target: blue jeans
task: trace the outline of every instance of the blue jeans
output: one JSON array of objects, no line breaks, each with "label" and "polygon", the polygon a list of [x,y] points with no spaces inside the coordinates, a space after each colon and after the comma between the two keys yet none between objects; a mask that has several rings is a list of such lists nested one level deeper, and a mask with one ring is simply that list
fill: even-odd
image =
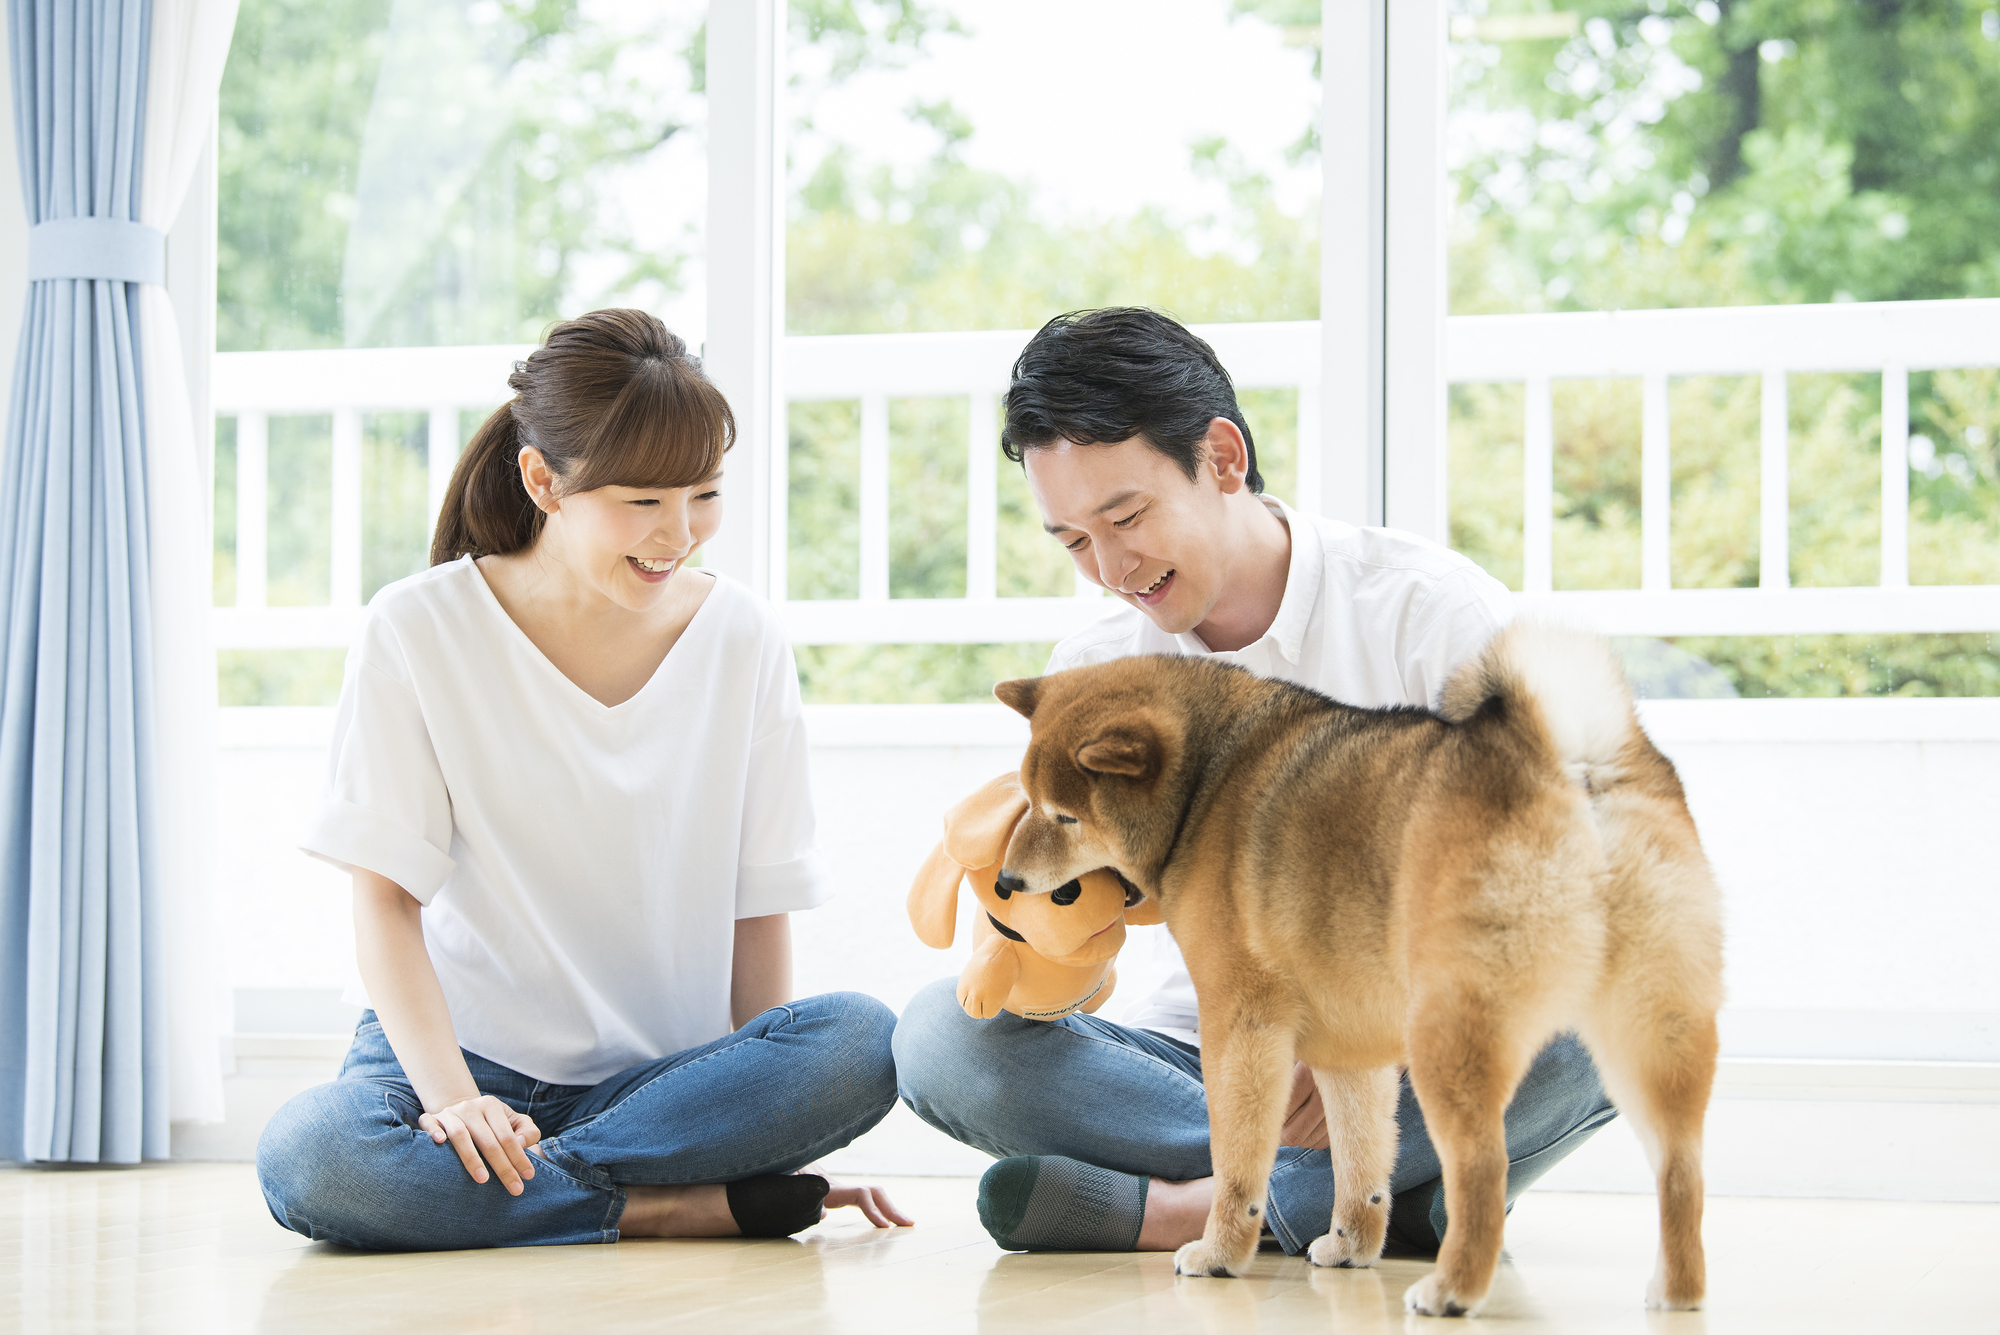
[{"label": "blue jeans", "polygon": [[884,1118],[896,1095],[889,1045],[895,1015],[878,1001],[857,993],[832,993],[773,1007],[725,1038],[625,1070],[594,1086],[549,1085],[466,1051],[465,1058],[478,1088],[533,1118],[542,1134],[534,1177],[515,1198],[493,1177],[474,1183],[450,1143],[438,1144],[416,1126],[422,1107],[372,1012],[364,1013],[338,1079],[294,1097],[274,1117],[259,1140],[258,1173],[267,1204],[279,1224],[319,1241],[383,1251],[615,1242],[627,1185],[724,1183],[762,1174],[792,1172],[851,1142]]},{"label": "blue jeans", "polygon": [[[1199,1049],[1151,1031],[1127,1027],[1079,1013],[1054,1022],[1025,1021],[1007,1012],[985,1021],[969,1018],[956,1002],[956,978],[929,985],[910,1002],[894,1032],[894,1053],[901,1097],[925,1122],[992,1156],[1062,1155],[1120,1172],[1181,1181],[1211,1176],[1208,1120]],[[1542,1050],[1523,1079],[1506,1114],[1509,1205],[1547,1170],[1615,1116],[1587,1052],[1573,1035],[1562,1035]],[[1392,1179],[1391,1244],[1406,1250],[1434,1252],[1445,1230],[1441,1166],[1407,1076],[1398,1107],[1399,1151]],[[1287,1253],[1297,1255],[1329,1228],[1336,1187],[1327,1150],[1280,1148],[1268,1191],[1268,1224]]]}]

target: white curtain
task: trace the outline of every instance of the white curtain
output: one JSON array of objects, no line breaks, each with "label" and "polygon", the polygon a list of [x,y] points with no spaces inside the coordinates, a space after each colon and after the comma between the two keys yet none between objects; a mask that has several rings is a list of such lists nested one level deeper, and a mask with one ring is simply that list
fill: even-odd
[{"label": "white curtain", "polygon": [[[232,1026],[215,895],[216,662],[210,626],[212,571],[209,477],[187,391],[186,360],[168,292],[149,283],[142,288],[141,313],[154,650],[159,872],[164,889],[170,1121],[223,1121],[223,1045]],[[139,222],[169,230],[180,212],[214,124],[219,86],[238,12],[238,0],[154,0],[147,76]]]}]

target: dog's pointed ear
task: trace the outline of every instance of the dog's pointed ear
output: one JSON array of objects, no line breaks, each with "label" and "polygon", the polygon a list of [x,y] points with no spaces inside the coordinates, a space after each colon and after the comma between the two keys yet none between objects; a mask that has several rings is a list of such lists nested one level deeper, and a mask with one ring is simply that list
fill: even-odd
[{"label": "dog's pointed ear", "polygon": [[916,934],[925,945],[940,949],[948,948],[954,940],[959,886],[966,869],[946,854],[941,841],[925,860],[911,886],[907,900],[907,911]]},{"label": "dog's pointed ear", "polygon": [[1102,774],[1116,774],[1139,778],[1149,777],[1158,767],[1158,744],[1150,732],[1122,728],[1115,731],[1104,733],[1083,744],[1075,754],[1076,763],[1085,770]]},{"label": "dog's pointed ear", "polygon": [[1032,718],[1040,685],[1040,678],[1025,678],[1000,682],[994,688],[994,696],[1024,717]]}]

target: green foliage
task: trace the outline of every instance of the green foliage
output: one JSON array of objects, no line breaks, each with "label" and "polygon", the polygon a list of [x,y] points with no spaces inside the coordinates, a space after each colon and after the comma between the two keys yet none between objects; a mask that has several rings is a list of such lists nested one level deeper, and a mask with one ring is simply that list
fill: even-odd
[{"label": "green foliage", "polygon": [[[1462,136],[1450,254],[1450,308],[1457,314],[1989,296],[2000,292],[2000,35],[1986,3],[1851,4],[1841,0],[1724,0],[1716,5],[1565,0],[1583,21],[1567,40],[1463,40],[1452,45],[1453,113]],[[1790,378],[1790,582],[1803,588],[1875,584],[1880,575],[1881,491],[1880,377],[1801,374]],[[2000,371],[1918,373],[1912,377],[1911,573],[1914,584],[2000,581]],[[1671,384],[1671,566],[1675,588],[1754,587],[1759,581],[1759,386],[1753,378],[1691,378]],[[1557,384],[1555,392],[1557,588],[1629,588],[1638,585],[1639,385],[1625,381]],[[1680,640],[1715,663],[1743,694],[1992,693],[2000,665],[1983,637],[1815,637]],[[1516,386],[1455,386],[1450,398],[1452,542],[1519,587],[1521,396]],[[1454,5],[1477,21],[1549,11],[1534,0]]]}]

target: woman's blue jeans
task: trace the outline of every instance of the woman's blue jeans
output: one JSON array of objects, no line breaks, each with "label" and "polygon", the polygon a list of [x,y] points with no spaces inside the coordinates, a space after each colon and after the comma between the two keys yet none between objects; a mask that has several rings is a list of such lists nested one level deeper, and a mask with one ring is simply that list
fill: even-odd
[{"label": "woman's blue jeans", "polygon": [[[929,985],[910,1002],[895,1030],[894,1049],[900,1094],[922,1119],[960,1141],[995,1156],[1062,1155],[1120,1172],[1179,1181],[1210,1177],[1209,1128],[1199,1049],[1153,1032],[1124,1026],[1079,1013],[1054,1022],[1028,1021],[1006,1012],[983,1022],[967,1016],[956,1001],[956,978]],[[1586,1050],[1572,1035],[1561,1035],[1538,1055],[1507,1110],[1508,1203],[1615,1115]],[[1392,1178],[1391,1243],[1409,1250],[1434,1251],[1445,1230],[1441,1167],[1409,1081],[1404,1077],[1398,1111],[1399,1152]],[[1328,1151],[1285,1146],[1279,1152],[1268,1190],[1268,1224],[1287,1253],[1296,1255],[1328,1230],[1336,1188]]]},{"label": "woman's blue jeans", "polygon": [[274,1117],[259,1140],[258,1174],[267,1203],[278,1223],[316,1240],[381,1251],[615,1242],[627,1185],[724,1183],[762,1174],[792,1172],[849,1143],[884,1118],[897,1092],[889,1046],[895,1015],[862,993],[832,993],[773,1007],[725,1038],[617,1073],[595,1087],[546,1084],[468,1052],[464,1055],[478,1088],[533,1118],[542,1135],[534,1175],[514,1197],[493,1176],[476,1184],[449,1143],[438,1144],[416,1125],[423,1109],[372,1012],[364,1013],[338,1079],[292,1098]]}]

